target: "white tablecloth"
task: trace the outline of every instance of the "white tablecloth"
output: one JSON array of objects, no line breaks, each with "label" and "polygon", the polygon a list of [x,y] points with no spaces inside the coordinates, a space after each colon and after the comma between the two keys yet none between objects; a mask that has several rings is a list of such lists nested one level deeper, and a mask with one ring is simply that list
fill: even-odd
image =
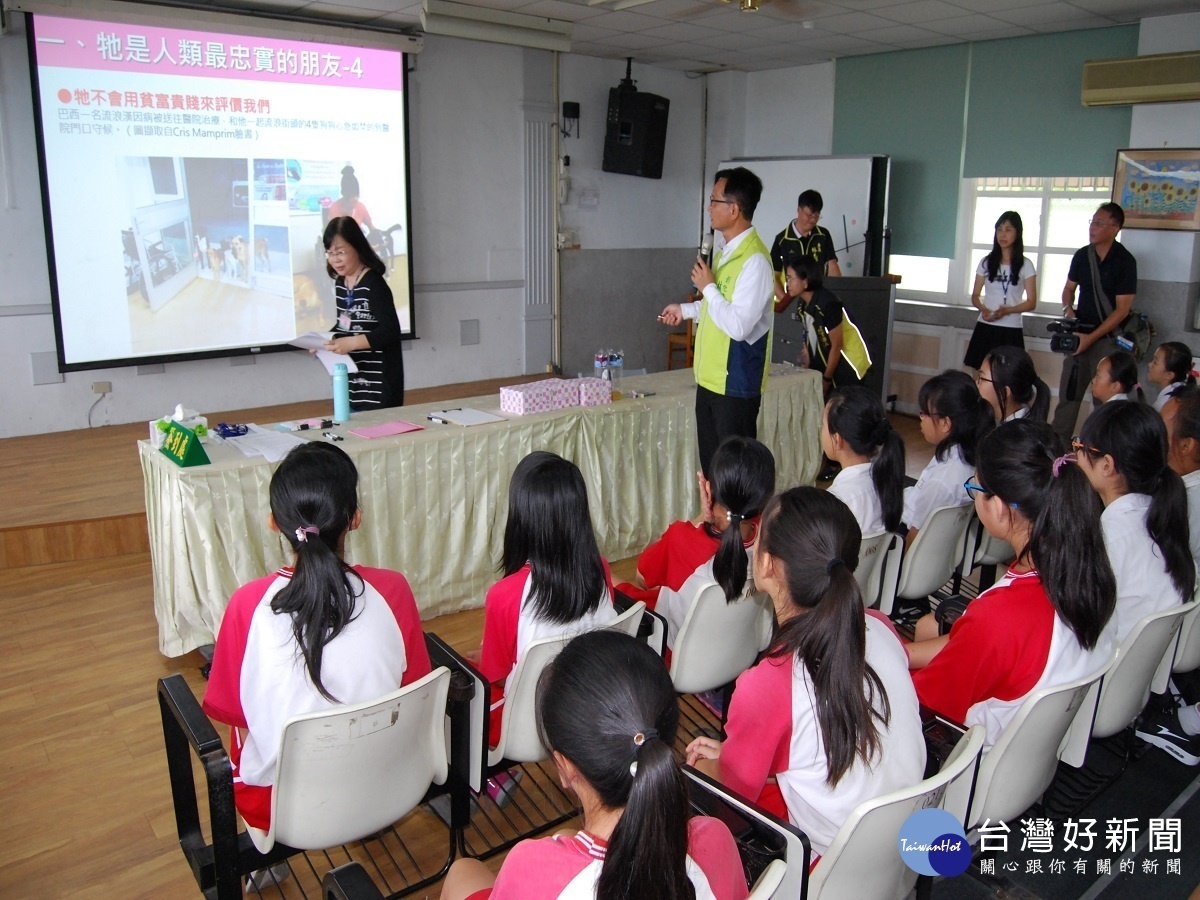
[{"label": "white tablecloth", "polygon": [[[697,514],[694,388],[691,369],[625,379],[624,390],[655,391],[655,397],[622,400],[607,406],[567,409],[468,428],[427,422],[426,413],[452,404],[429,404],[355,415],[351,424],[334,429],[343,434],[354,427],[399,419],[426,426],[424,431],[370,440],[347,434],[340,446],[354,459],[360,473],[361,528],[347,536],[347,562],[396,569],[408,576],[424,618],[482,605],[485,590],[497,578],[511,471],[522,457],[534,449],[550,450],[576,462],[584,475],[599,546],[608,559],[635,556],[673,520]],[[144,441],[139,446],[144,477],[160,650],[173,657],[213,641],[229,597],[238,586],[292,562],[287,544],[267,527],[269,481],[274,467],[262,459],[248,459],[232,447],[207,444],[211,465],[181,469]],[[819,376],[813,372],[772,365],[759,419],[759,437],[776,455],[779,489],[814,481],[820,463],[819,430],[822,406]],[[498,395],[455,401],[452,405],[498,411]],[[297,435],[320,440],[320,431]]]}]

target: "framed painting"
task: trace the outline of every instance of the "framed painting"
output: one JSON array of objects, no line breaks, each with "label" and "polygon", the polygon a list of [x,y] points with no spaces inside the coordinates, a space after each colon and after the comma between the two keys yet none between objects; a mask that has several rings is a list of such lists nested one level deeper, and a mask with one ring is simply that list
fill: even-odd
[{"label": "framed painting", "polygon": [[1121,205],[1125,213],[1124,228],[1200,231],[1200,149],[1124,149],[1117,151],[1112,193],[1112,200]]}]

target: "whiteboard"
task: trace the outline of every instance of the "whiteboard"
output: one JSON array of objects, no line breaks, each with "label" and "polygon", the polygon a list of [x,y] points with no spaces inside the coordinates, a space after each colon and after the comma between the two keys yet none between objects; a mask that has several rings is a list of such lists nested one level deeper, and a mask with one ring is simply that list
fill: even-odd
[{"label": "whiteboard", "polygon": [[[770,247],[775,236],[795,219],[798,194],[807,189],[814,189],[821,193],[824,203],[819,224],[831,233],[843,275],[849,277],[864,276],[864,234],[868,228],[871,198],[873,161],[880,157],[868,156],[842,156],[741,158],[722,162],[720,168],[743,166],[754,172],[763,181],[763,194],[753,218],[760,237]],[[881,224],[887,226],[887,213],[885,200]]]}]

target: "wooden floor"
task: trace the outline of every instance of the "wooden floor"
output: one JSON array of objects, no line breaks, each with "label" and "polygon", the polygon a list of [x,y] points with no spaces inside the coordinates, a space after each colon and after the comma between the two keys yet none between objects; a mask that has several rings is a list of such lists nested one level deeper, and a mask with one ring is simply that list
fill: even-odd
[{"label": "wooden floor", "polygon": [[[0,897],[194,898],[199,891],[177,845],[155,693],[157,678],[180,671],[200,697],[204,690],[198,653],[171,660],[158,654],[148,551],[114,545],[105,518],[142,515],[141,478],[132,442],[144,435],[142,425],[96,429],[90,433],[108,460],[101,466],[71,456],[71,434],[0,441],[0,498],[9,531],[50,523],[87,530],[96,557],[33,565],[18,559],[0,560],[6,586],[0,597],[0,748]],[[434,619],[424,624],[462,651],[478,648],[483,617],[479,610]],[[319,414],[328,404],[315,402],[277,409],[269,420]],[[462,386],[463,392],[411,397],[430,401],[489,392],[502,382]],[[920,440],[914,420],[893,419],[910,444]],[[632,578],[634,560],[613,564],[617,580]],[[227,420],[253,420],[253,415],[217,414]]]}]

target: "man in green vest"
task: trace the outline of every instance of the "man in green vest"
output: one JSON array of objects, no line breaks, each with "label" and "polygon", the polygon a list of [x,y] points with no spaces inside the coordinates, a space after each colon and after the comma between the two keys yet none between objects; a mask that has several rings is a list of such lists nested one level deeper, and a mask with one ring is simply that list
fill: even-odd
[{"label": "man in green vest", "polygon": [[762,192],[762,181],[748,169],[739,167],[717,171],[708,207],[711,226],[725,238],[712,270],[703,258],[698,258],[691,273],[692,282],[703,297],[699,302],[667,305],[659,318],[668,325],[678,325],[685,319],[698,319],[695,341],[694,373],[697,384],[695,416],[701,469],[707,478],[711,459],[721,441],[730,434],[756,438],[758,413],[765,381],[773,312],[773,272],[768,249],[752,226],[752,218]]}]

